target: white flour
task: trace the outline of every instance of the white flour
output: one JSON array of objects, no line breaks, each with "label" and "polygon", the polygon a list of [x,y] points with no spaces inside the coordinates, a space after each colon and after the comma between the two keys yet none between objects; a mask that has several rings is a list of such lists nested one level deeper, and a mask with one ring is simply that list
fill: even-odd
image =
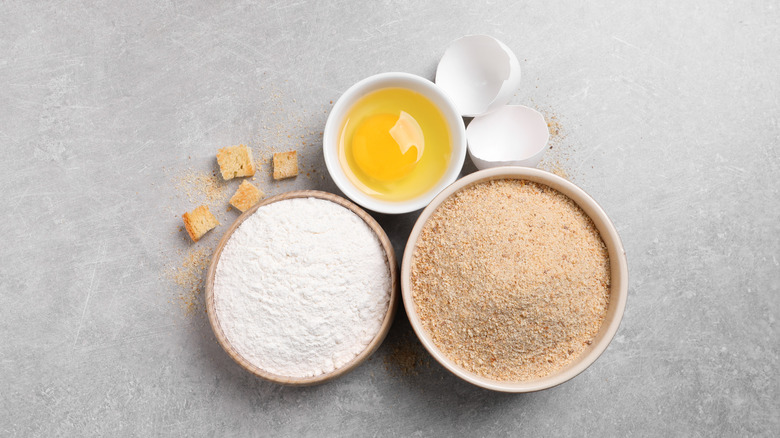
[{"label": "white flour", "polygon": [[254,365],[276,375],[292,377],[309,377],[329,372],[343,365],[362,352],[378,332],[389,304],[391,281],[386,256],[376,236],[363,220],[351,211],[333,202],[312,198],[299,198],[280,201],[261,207],[235,231],[223,249],[214,279],[214,294],[216,315],[226,337],[239,354]]}]

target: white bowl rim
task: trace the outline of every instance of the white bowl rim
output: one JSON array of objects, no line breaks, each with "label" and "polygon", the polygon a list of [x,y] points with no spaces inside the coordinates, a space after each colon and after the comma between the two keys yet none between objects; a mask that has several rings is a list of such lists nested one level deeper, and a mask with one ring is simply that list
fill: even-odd
[{"label": "white bowl rim", "polygon": [[[363,207],[376,212],[390,214],[400,214],[415,211],[424,207],[440,192],[456,180],[462,169],[467,151],[465,124],[454,104],[445,92],[428,79],[410,73],[400,72],[386,72],[367,77],[348,88],[337,100],[330,112],[323,133],[323,153],[326,166],[330,176],[344,195]],[[372,91],[384,88],[403,87],[406,84],[412,84],[424,90],[427,98],[441,101],[437,104],[449,127],[453,149],[450,163],[440,181],[428,191],[415,198],[404,201],[388,201],[374,198],[355,187],[346,176],[339,162],[337,153],[338,147],[337,140],[343,116],[359,98]]]},{"label": "white bowl rim", "polygon": [[[443,366],[458,377],[477,386],[496,391],[518,393],[533,392],[554,387],[575,377],[591,365],[605,351],[618,329],[624,313],[628,292],[628,270],[625,252],[621,241],[616,229],[600,205],[583,190],[566,179],[540,169],[515,166],[504,166],[477,171],[458,180],[437,195],[420,215],[413,228],[404,250],[401,269],[401,295],[408,318],[419,339],[428,352]],[[610,260],[611,281],[610,302],[608,310],[599,333],[591,346],[587,349],[571,364],[553,374],[540,379],[521,382],[503,382],[485,378],[468,371],[457,365],[436,347],[421,324],[412,295],[410,284],[411,262],[419,235],[426,222],[442,202],[465,187],[486,181],[499,179],[519,179],[531,181],[546,185],[559,191],[574,201],[592,219],[608,249]]]}]

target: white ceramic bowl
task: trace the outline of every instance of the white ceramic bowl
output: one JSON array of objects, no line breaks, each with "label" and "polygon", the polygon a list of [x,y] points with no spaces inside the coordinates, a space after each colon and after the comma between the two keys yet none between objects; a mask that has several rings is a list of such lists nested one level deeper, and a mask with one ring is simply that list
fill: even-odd
[{"label": "white ceramic bowl", "polygon": [[[401,287],[404,306],[412,326],[423,345],[437,361],[454,374],[464,380],[481,387],[493,390],[507,392],[531,392],[549,388],[562,383],[578,375],[594,362],[605,350],[617,331],[625,308],[628,288],[628,271],[625,253],[618,233],[602,208],[584,191],[570,182],[553,174],[537,169],[518,167],[497,167],[473,173],[459,180],[440,193],[421,214],[412,231],[406,246],[402,262],[401,275]],[[609,306],[599,332],[591,345],[567,366],[543,378],[519,382],[510,382],[491,380],[473,373],[458,365],[438,349],[425,329],[417,312],[411,289],[411,268],[412,260],[422,228],[433,213],[443,202],[455,193],[466,187],[479,183],[498,179],[519,179],[531,181],[551,187],[572,199],[594,222],[607,248],[610,259],[611,289]]]},{"label": "white ceramic bowl", "polygon": [[[439,88],[427,79],[407,73],[392,72],[375,75],[362,80],[351,87],[342,95],[334,105],[327,120],[323,135],[323,151],[325,164],[331,177],[342,192],[353,201],[365,208],[381,213],[396,214],[406,213],[423,208],[442,190],[456,180],[462,168],[466,153],[466,142],[465,127],[462,119],[449,97]],[[393,201],[378,199],[367,194],[355,186],[345,174],[338,157],[339,137],[343,122],[348,112],[357,101],[369,93],[383,88],[402,88],[418,92],[430,100],[441,112],[447,123],[451,140],[451,155],[449,164],[443,176],[431,189],[420,195],[411,199],[400,201]]]}]

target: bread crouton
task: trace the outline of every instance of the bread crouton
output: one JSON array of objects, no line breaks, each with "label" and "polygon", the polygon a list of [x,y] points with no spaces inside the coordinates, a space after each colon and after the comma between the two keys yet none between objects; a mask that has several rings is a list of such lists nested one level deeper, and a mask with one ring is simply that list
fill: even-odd
[{"label": "bread crouton", "polygon": [[223,179],[228,180],[237,177],[251,176],[255,174],[255,167],[253,161],[251,149],[242,144],[241,145],[226,147],[218,150],[217,155],[217,159]]},{"label": "bread crouton", "polygon": [[290,152],[276,153],[273,156],[273,179],[278,180],[293,177],[298,175],[297,151],[288,151]]},{"label": "bread crouton", "polygon": [[192,211],[184,213],[182,216],[186,229],[193,242],[197,242],[205,233],[219,225],[219,223],[215,216],[209,210],[208,206],[202,205]]},{"label": "bread crouton", "polygon": [[235,193],[229,201],[232,206],[242,212],[246,211],[257,203],[265,194],[255,186],[247,181],[245,179],[240,185]]}]

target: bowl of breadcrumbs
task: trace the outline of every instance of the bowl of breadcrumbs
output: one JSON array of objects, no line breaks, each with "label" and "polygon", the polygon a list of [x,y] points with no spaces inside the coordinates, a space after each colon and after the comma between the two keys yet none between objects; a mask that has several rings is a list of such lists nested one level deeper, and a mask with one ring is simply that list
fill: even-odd
[{"label": "bowl of breadcrumbs", "polygon": [[459,180],[440,193],[421,214],[412,231],[404,253],[401,272],[402,297],[411,324],[424,346],[438,362],[460,378],[484,388],[507,392],[530,392],[550,388],[571,379],[591,365],[605,350],[618,329],[626,303],[628,275],[625,253],[616,230],[604,211],[588,194],[567,180],[538,169],[515,167],[500,167],[477,172]]}]

